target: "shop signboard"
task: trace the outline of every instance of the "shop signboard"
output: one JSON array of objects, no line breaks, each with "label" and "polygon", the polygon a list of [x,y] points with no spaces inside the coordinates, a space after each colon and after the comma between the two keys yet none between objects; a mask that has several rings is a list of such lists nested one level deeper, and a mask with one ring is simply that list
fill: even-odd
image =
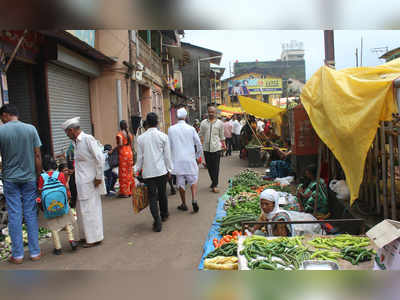
[{"label": "shop signboard", "polygon": [[295,155],[314,155],[318,153],[318,145],[319,141],[318,137],[304,108],[302,105],[298,105],[294,110],[294,140],[293,151]]},{"label": "shop signboard", "polygon": [[261,95],[278,94],[282,94],[282,78],[256,78],[253,76],[249,76],[249,78],[242,79],[238,80],[230,80],[228,83],[228,92],[230,96],[237,95],[256,95],[263,94]]}]

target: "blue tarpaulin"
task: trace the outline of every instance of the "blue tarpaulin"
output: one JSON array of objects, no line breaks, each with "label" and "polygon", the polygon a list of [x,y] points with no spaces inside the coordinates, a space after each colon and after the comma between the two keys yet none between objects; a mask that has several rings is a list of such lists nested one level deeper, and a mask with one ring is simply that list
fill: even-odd
[{"label": "blue tarpaulin", "polygon": [[225,201],[230,197],[226,194],[225,194],[219,198],[215,217],[212,224],[210,229],[206,240],[203,247],[203,255],[200,262],[198,269],[203,271],[204,265],[204,260],[207,255],[214,250],[213,240],[214,238],[221,239],[222,237],[219,233],[218,231],[220,227],[220,224],[216,221],[226,216],[226,212],[224,209],[224,205]]}]

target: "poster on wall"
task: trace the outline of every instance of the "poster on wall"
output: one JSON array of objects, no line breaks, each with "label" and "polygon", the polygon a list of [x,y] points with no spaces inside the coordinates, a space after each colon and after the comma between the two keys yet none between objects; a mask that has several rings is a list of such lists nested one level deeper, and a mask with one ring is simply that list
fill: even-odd
[{"label": "poster on wall", "polygon": [[261,94],[265,95],[272,94],[282,94],[282,78],[256,78],[253,76],[249,76],[249,78],[237,80],[230,80],[228,83],[228,92],[230,96],[241,95],[257,95]]}]

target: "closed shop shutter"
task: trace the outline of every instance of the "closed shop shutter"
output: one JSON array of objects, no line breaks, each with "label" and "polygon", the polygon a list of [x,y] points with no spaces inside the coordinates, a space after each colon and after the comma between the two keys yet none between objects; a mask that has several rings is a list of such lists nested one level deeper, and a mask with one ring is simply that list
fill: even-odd
[{"label": "closed shop shutter", "polygon": [[48,81],[49,105],[51,129],[54,154],[59,154],[63,153],[71,142],[61,127],[62,123],[71,118],[76,117],[80,117],[82,130],[86,133],[92,134],[91,112],[90,107],[89,84],[89,78],[86,76],[79,73],[54,64],[48,64]]},{"label": "closed shop shutter", "polygon": [[29,88],[29,83],[28,70],[26,64],[18,61],[14,61],[7,72],[7,79],[9,95],[9,103],[13,104],[17,107],[19,114],[19,119],[23,122],[27,123],[32,124],[32,103],[31,94]]}]

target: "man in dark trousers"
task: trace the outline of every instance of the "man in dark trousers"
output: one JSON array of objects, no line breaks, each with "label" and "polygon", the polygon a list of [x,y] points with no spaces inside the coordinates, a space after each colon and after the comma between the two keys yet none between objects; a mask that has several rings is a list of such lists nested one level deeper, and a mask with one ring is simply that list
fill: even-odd
[{"label": "man in dark trousers", "polygon": [[148,193],[150,209],[154,220],[153,227],[153,231],[158,232],[162,231],[162,221],[166,221],[169,215],[168,210],[168,201],[166,191],[166,185],[169,177],[171,176],[172,166],[169,141],[168,136],[157,129],[158,121],[158,116],[152,112],[147,115],[146,122],[149,129],[137,138],[137,161],[135,167],[135,175],[142,170],[142,176],[146,185],[148,186]]},{"label": "man in dark trousers", "polygon": [[220,162],[221,150],[226,150],[224,131],[224,127],[223,122],[217,119],[216,114],[216,108],[214,104],[208,104],[208,119],[206,119],[201,122],[199,135],[202,141],[205,159],[210,178],[212,182],[210,187],[212,192],[219,193],[219,190],[217,189],[219,176],[219,170]]}]

